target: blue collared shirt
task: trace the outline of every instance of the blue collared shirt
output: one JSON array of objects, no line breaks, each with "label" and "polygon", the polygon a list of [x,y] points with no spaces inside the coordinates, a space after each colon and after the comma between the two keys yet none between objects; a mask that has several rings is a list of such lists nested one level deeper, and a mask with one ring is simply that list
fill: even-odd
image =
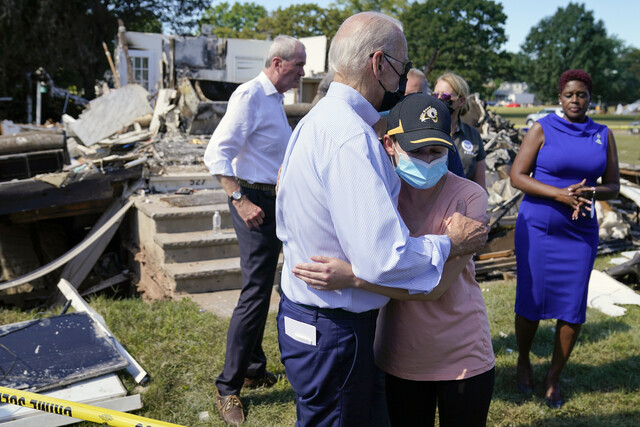
[{"label": "blue collared shirt", "polygon": [[252,182],[276,184],[277,175],[291,132],[282,104],[283,95],[279,93],[265,73],[261,72],[257,77],[239,86],[234,92],[229,100],[226,112],[213,134],[205,152],[204,161],[212,175],[234,176]]},{"label": "blue collared shirt", "polygon": [[299,262],[310,262],[311,255],[326,255],[349,261],[356,276],[369,282],[391,287],[404,288],[414,292],[429,292],[437,285],[450,250],[450,239],[446,236],[431,236],[411,237],[397,210],[400,182],[372,127],[379,119],[379,113],[360,93],[348,86],[334,82],[326,95],[301,121],[294,131],[288,145],[282,167],[276,211],[277,235],[282,242],[285,261],[282,274],[282,290],[292,302],[327,308],[341,308],[354,312],[361,312],[381,307],[388,301],[387,297],[353,288],[336,291],[318,291],[310,288],[291,273],[291,269]]}]

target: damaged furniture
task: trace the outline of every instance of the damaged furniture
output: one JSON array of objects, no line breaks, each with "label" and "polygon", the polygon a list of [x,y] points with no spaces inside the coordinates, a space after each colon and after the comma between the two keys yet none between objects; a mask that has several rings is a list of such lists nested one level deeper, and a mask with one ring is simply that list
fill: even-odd
[{"label": "damaged furniture", "polygon": [[[63,313],[70,304],[77,312],[0,326],[0,370],[3,375],[0,379],[0,386],[18,390],[34,391],[45,395],[120,411],[129,411],[142,408],[142,403],[139,395],[129,396],[114,372],[126,368],[138,384],[142,384],[148,380],[148,375],[138,363],[124,348],[113,335],[106,325],[103,318],[86,303],[71,284],[64,279],[57,285],[69,302],[63,309]],[[82,421],[76,419],[9,404],[0,404],[0,424],[14,427],[35,425],[60,426]]]}]

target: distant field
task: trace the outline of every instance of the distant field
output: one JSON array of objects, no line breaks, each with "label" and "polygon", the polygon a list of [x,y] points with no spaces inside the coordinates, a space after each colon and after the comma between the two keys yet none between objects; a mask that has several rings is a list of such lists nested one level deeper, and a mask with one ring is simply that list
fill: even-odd
[{"label": "distant field", "polygon": [[[515,125],[525,126],[525,119],[528,114],[540,111],[544,108],[550,108],[557,107],[554,105],[544,105],[546,106],[528,107],[515,107],[511,108],[507,107],[489,107],[488,109],[495,112]],[[626,115],[604,114],[595,114],[590,116],[594,121],[610,126],[629,126],[633,121],[640,120],[640,114],[636,115]]]},{"label": "distant field", "polygon": [[636,135],[631,135],[624,131],[618,131],[613,133],[615,136],[618,153],[619,162],[631,164],[640,165],[640,136]]},{"label": "distant field", "polygon": [[[597,122],[611,127],[614,133],[618,151],[619,163],[640,164],[640,135],[632,135],[626,130],[619,130],[618,127],[623,126],[628,126],[634,121],[640,120],[640,115],[597,114],[589,116]],[[508,120],[517,127],[525,126],[525,119],[528,114],[553,106],[526,107],[516,107],[512,108],[506,107],[489,107],[489,110],[494,111],[502,117]]]}]

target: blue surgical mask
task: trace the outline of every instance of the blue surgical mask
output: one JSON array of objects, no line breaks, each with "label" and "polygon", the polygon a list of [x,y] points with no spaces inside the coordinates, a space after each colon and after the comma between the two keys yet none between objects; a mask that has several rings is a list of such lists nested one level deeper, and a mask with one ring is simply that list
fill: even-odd
[{"label": "blue surgical mask", "polygon": [[413,187],[419,189],[427,189],[432,187],[448,172],[447,159],[446,155],[429,163],[423,161],[409,156],[403,153],[398,153],[399,158],[396,170],[397,174],[406,182]]}]

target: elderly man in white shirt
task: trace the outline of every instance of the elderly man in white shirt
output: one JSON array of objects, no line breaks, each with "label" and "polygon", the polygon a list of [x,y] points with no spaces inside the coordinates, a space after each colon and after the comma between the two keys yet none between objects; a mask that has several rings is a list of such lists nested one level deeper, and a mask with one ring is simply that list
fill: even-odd
[{"label": "elderly man in white shirt", "polygon": [[276,208],[278,237],[282,240],[285,259],[282,278],[283,295],[278,316],[279,345],[287,376],[296,394],[298,426],[371,426],[384,421],[375,417],[374,398],[377,393],[375,380],[378,371],[373,362],[373,343],[377,310],[389,301],[386,297],[355,288],[332,291],[315,290],[293,275],[292,270],[296,264],[309,261],[311,256],[321,254],[349,261],[356,276],[383,286],[408,288],[410,292],[429,293],[438,283],[447,257],[474,252],[486,242],[487,230],[485,225],[457,214],[452,217],[447,235],[411,237],[396,208],[400,186],[400,181],[373,129],[386,94],[388,99],[411,67],[407,57],[407,43],[397,20],[376,12],[364,12],[346,19],[334,37],[329,53],[330,65],[335,75],[326,95],[297,126],[289,142],[282,167]]},{"label": "elderly man in white shirt", "polygon": [[242,290],[229,326],[224,370],[216,380],[218,407],[223,420],[229,424],[238,425],[244,422],[243,408],[238,396],[242,387],[273,386],[277,378],[266,370],[266,358],[262,348],[262,340],[281,244],[275,233],[275,187],[277,176],[291,132],[282,103],[284,92],[299,85],[307,58],[302,42],[288,36],[277,36],[270,49],[265,68],[256,78],[239,86],[230,98],[226,113],[214,132],[205,153],[204,160],[212,175],[216,176],[229,196],[229,207],[240,250],[242,277]]}]

